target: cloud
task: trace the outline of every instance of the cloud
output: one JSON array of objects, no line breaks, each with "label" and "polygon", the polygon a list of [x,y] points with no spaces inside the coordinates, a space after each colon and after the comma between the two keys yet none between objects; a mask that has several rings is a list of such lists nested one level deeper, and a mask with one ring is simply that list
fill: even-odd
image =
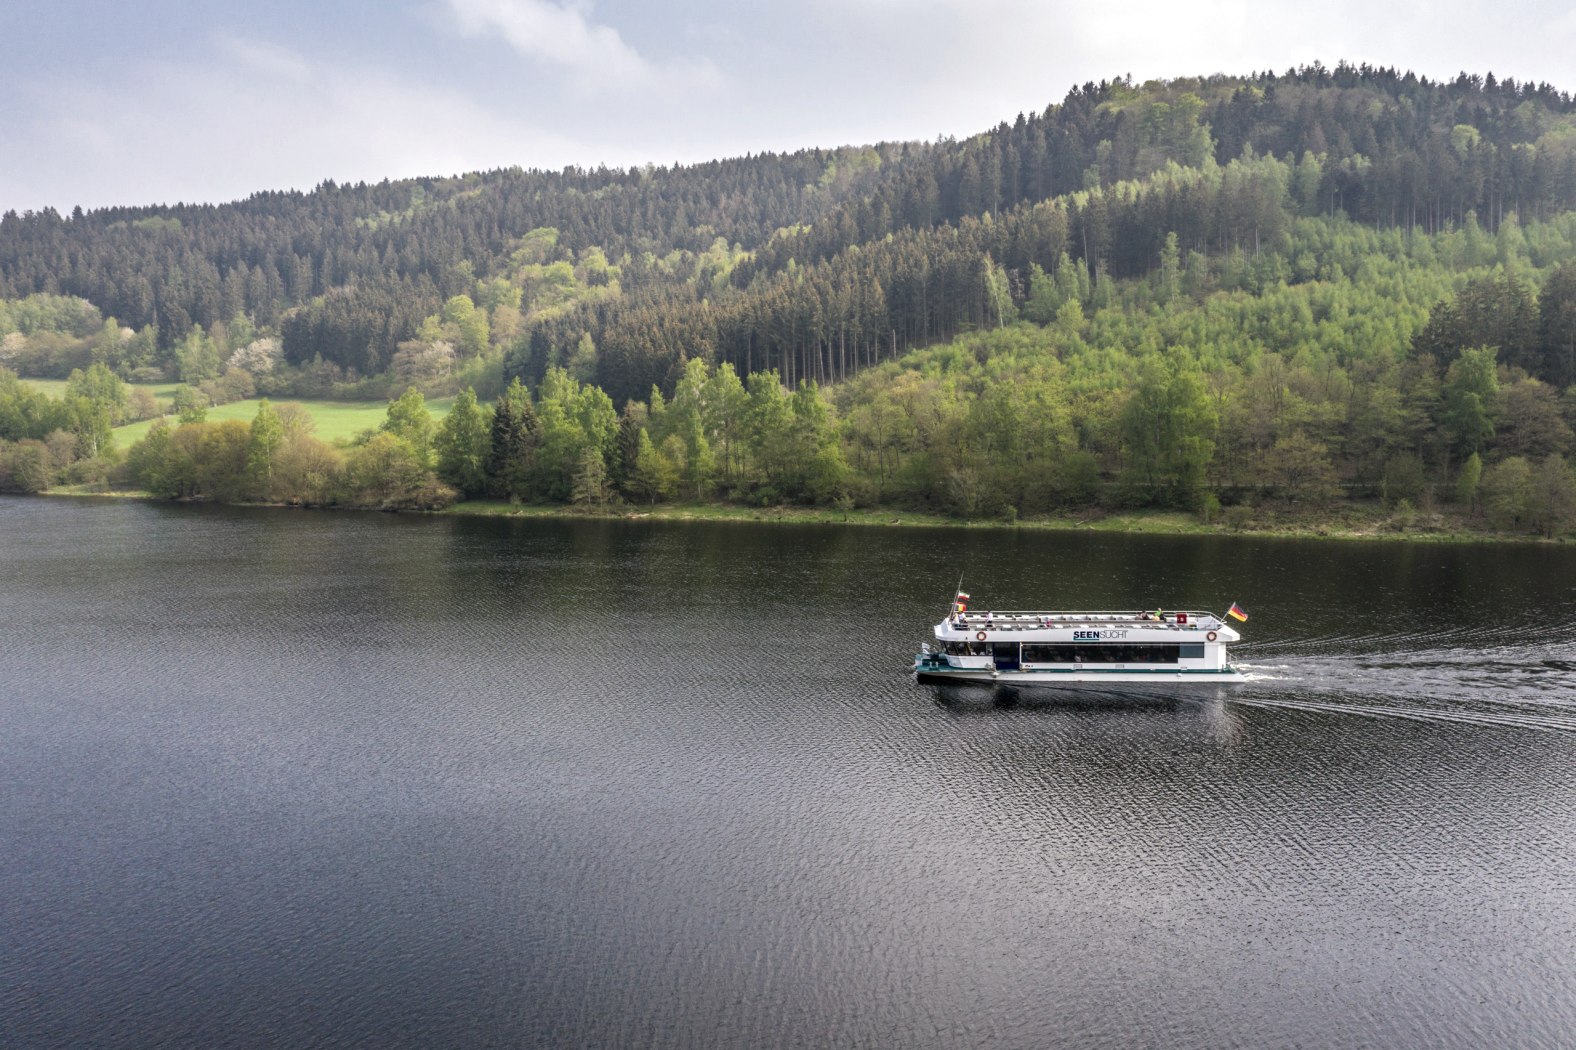
[{"label": "cloud", "polygon": [[40,84],[9,113],[0,104],[1,149],[30,163],[0,167],[0,208],[32,208],[236,199],[265,189],[309,188],[325,179],[356,181],[454,173],[519,164],[542,167],[584,162],[593,148],[562,135],[489,110],[455,89],[341,63],[320,63],[268,42],[221,35],[208,57],[192,62],[151,64],[132,70],[127,83],[112,86],[63,82]]},{"label": "cloud", "polygon": [[308,83],[312,78],[311,66],[303,57],[288,49],[266,41],[247,39],[227,33],[220,33],[215,41],[219,49],[240,64],[266,76],[280,78],[299,84]]},{"label": "cloud", "polygon": [[578,89],[589,92],[610,89],[618,91],[655,90],[677,93],[693,88],[718,87],[724,80],[717,68],[707,61],[659,65],[639,54],[614,27],[592,21],[587,11],[580,6],[555,4],[549,0],[446,0],[455,21],[455,28],[466,37],[498,36],[524,57],[550,64],[569,73]]},{"label": "cloud", "polygon": [[[1072,85],[1130,74],[1137,80],[1275,69],[1311,62],[1364,61],[1448,79],[1461,70],[1576,86],[1571,44],[1576,22],[1568,1],[1403,0],[1391,6],[1336,0],[1317,6],[1283,0],[1127,0],[1118,19],[1097,5],[1056,0],[801,0],[791,4],[752,4],[729,0],[505,0],[399,0],[377,24],[320,1],[272,20],[278,30],[242,32],[200,21],[233,15],[213,6],[192,8],[192,22],[149,30],[146,19],[71,25],[77,58],[64,46],[23,53],[0,98],[0,207],[229,199],[258,190],[496,167],[692,162],[753,151],[971,134],[1061,100]],[[1462,34],[1460,25],[1490,24],[1497,11],[1543,27],[1538,34]]]}]

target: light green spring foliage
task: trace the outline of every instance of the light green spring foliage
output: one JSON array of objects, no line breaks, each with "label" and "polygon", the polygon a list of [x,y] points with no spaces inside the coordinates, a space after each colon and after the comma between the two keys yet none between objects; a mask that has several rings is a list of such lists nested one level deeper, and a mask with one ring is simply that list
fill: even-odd
[{"label": "light green spring foliage", "polygon": [[[1208,257],[1166,237],[1150,277],[1117,283],[1062,255],[1050,272],[1031,266],[1021,303],[989,308],[979,332],[877,365],[825,390],[805,381],[790,391],[773,372],[740,379],[732,367],[691,358],[674,379],[671,398],[653,394],[621,450],[618,413],[605,393],[585,381],[597,365],[589,340],[566,369],[550,368],[532,398],[535,428],[513,497],[529,500],[597,502],[606,483],[631,500],[721,498],[752,503],[886,503],[976,516],[1030,514],[1097,503],[1200,507],[1260,500],[1315,506],[1346,495],[1423,502],[1461,493],[1507,527],[1560,531],[1574,398],[1509,367],[1494,347],[1452,346],[1435,355],[1417,353],[1413,343],[1434,308],[1479,279],[1506,273],[1531,290],[1557,287],[1555,265],[1576,258],[1576,215],[1485,233],[1470,216],[1460,227],[1432,237],[1307,216],[1284,221],[1256,254],[1247,240],[1231,253]],[[407,451],[395,457],[386,442],[357,457],[358,492],[371,492],[368,469],[422,467],[468,495],[487,487],[475,468],[482,445],[473,398],[433,452],[433,421],[414,389],[389,406],[383,426]],[[1246,158],[1243,164],[1294,197],[1305,164]],[[480,304],[451,299],[440,323],[457,326],[510,304],[493,294]],[[103,375],[86,370],[72,381],[79,400],[112,402]],[[1228,168],[1158,177],[1230,179],[1244,176]],[[981,261],[981,287],[997,289],[1000,275],[988,256]],[[256,401],[211,410],[215,423],[227,409],[257,412]],[[388,491],[421,493],[410,477]]]},{"label": "light green spring foliage", "polygon": [[[1075,280],[1032,270],[1024,316],[1044,323],[979,334],[879,365],[834,390],[846,448],[862,489],[873,499],[940,505],[966,513],[989,512],[994,503],[1034,512],[1083,498],[1091,458],[1105,480],[1122,483],[1107,499],[1196,507],[1205,489],[1232,495],[1280,494],[1295,502],[1324,503],[1339,493],[1380,495],[1387,475],[1418,464],[1418,485],[1448,493],[1462,457],[1495,441],[1497,415],[1519,414],[1522,427],[1550,434],[1539,452],[1569,452],[1568,426],[1559,418],[1558,391],[1522,377],[1528,395],[1518,403],[1501,394],[1492,350],[1461,348],[1455,361],[1418,359],[1411,346],[1434,305],[1507,261],[1538,282],[1551,265],[1574,255],[1576,223],[1565,217],[1521,230],[1503,254],[1473,226],[1432,237],[1375,231],[1338,220],[1300,219],[1288,230],[1287,252],[1258,259],[1233,255],[1214,276],[1199,262],[1173,277],[1168,271],[1169,245],[1156,280],[1120,285],[1113,306],[1087,313]],[[1035,433],[1025,418],[1066,421]]]},{"label": "light green spring foliage", "polygon": [[259,403],[257,414],[250,425],[248,453],[248,468],[253,484],[264,493],[271,492],[275,478],[279,454],[285,439],[284,425],[279,415],[266,398]]},{"label": "light green spring foliage", "polygon": [[486,467],[490,448],[491,410],[478,405],[474,390],[468,388],[456,396],[453,407],[438,427],[434,442],[437,474],[467,497],[485,494],[487,487]]},{"label": "light green spring foliage", "polygon": [[411,387],[397,399],[389,403],[386,418],[380,429],[393,435],[405,443],[417,461],[424,466],[430,465],[431,453],[431,441],[434,424],[432,417],[425,405],[425,398],[417,388]]}]

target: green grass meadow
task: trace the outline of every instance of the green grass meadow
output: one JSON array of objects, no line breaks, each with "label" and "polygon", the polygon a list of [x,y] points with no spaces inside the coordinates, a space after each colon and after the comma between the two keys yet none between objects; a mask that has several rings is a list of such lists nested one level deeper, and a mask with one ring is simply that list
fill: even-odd
[{"label": "green grass meadow", "polygon": [[[328,442],[349,441],[364,431],[379,427],[386,417],[387,401],[292,400],[307,410],[316,423],[315,435]],[[213,422],[236,419],[250,422],[256,415],[260,399],[249,399],[208,409],[206,419]],[[115,428],[114,434],[118,447],[126,449],[146,435],[154,421],[146,420]],[[427,407],[437,422],[452,408],[453,398],[428,400]],[[275,405],[286,403],[289,398],[272,401]]]},{"label": "green grass meadow", "polygon": [[[386,417],[387,402],[383,400],[357,401],[275,398],[273,404],[292,403],[302,405],[315,420],[315,436],[332,443],[349,441],[365,431],[379,427]],[[255,416],[261,399],[254,398],[210,408],[206,419],[214,422],[235,419],[250,422]],[[117,447],[123,451],[146,435],[153,423],[151,419],[119,426],[113,431]],[[128,389],[148,390],[167,410],[171,408],[174,392],[181,384],[176,382],[149,384],[127,384]],[[67,385],[67,380],[30,378],[23,381],[53,398],[63,397]],[[452,407],[453,397],[427,400],[426,405],[436,421],[441,421]]]},{"label": "green grass meadow", "polygon": [[[127,391],[140,388],[148,391],[158,400],[167,404],[172,401],[176,388],[182,384],[177,382],[151,383],[142,383],[134,384],[126,383]],[[68,381],[60,379],[48,379],[26,378],[23,382],[41,391],[50,397],[58,399],[64,395]]]}]

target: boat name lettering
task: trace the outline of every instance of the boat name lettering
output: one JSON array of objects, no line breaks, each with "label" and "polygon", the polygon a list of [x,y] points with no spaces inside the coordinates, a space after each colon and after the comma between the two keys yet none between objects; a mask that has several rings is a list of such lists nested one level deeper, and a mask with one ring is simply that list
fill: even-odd
[{"label": "boat name lettering", "polygon": [[1073,632],[1073,641],[1093,641],[1107,639],[1121,639],[1127,636],[1128,630],[1084,630]]}]

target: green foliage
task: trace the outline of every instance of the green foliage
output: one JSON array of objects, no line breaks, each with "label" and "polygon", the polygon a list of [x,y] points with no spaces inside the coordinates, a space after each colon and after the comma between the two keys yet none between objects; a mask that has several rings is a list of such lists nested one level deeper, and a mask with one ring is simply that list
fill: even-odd
[{"label": "green foliage", "polygon": [[1541,458],[1549,454],[1563,452],[1570,448],[1573,436],[1571,427],[1563,417],[1557,393],[1552,387],[1535,379],[1524,378],[1500,386],[1495,403],[1494,417],[1498,450],[1504,454]]},{"label": "green foliage", "polygon": [[604,506],[611,500],[613,493],[609,482],[606,464],[601,454],[594,447],[588,446],[582,450],[580,462],[575,473],[570,502],[582,506]]},{"label": "green foliage", "polygon": [[1454,296],[1437,304],[1431,312],[1428,322],[1414,338],[1414,349],[1443,361],[1452,361],[1458,352],[1475,347],[1495,348],[1505,363],[1522,368],[1538,376],[1547,376],[1549,370],[1541,352],[1538,309],[1531,290],[1515,273],[1499,270],[1491,275],[1472,279]]},{"label": "green foliage", "polygon": [[468,295],[456,295],[445,302],[442,315],[445,324],[454,326],[462,352],[468,356],[484,352],[488,344],[489,327],[486,311],[478,310]]},{"label": "green foliage", "polygon": [[1062,301],[1061,295],[1055,281],[1041,266],[1038,262],[1030,262],[1029,269],[1027,299],[1022,308],[1022,316],[1035,323],[1043,325],[1051,323],[1055,318]]},{"label": "green foliage", "polygon": [[[1301,219],[1290,228],[1288,248],[1324,279],[1158,302],[1148,285],[1111,284],[1112,305],[1084,314],[1075,262],[1051,325],[1013,324],[875,364],[828,388],[805,379],[792,388],[770,371],[741,379],[731,363],[692,358],[670,379],[671,399],[654,390],[649,405],[633,400],[619,417],[607,396],[562,369],[547,368],[536,399],[518,383],[506,399],[517,409],[491,424],[485,470],[489,490],[524,501],[587,499],[587,447],[599,450],[607,482],[635,501],[719,496],[751,503],[881,502],[969,515],[1025,514],[1119,502],[1202,508],[1212,494],[1228,505],[1269,497],[1296,508],[1321,508],[1342,491],[1425,505],[1428,493],[1457,480],[1446,454],[1476,432],[1482,464],[1568,452],[1571,438],[1560,402],[1546,384],[1496,368],[1493,354],[1469,348],[1445,375],[1412,345],[1430,304],[1447,298],[1454,278],[1445,268],[1418,269],[1415,245],[1335,220]],[[508,419],[527,419],[529,440],[495,463],[493,433],[510,434]],[[1525,506],[1511,528],[1533,528]],[[1531,241],[1547,241],[1542,226],[1528,226]],[[1485,414],[1494,430],[1474,429]],[[1436,259],[1459,251],[1444,243]]]},{"label": "green foliage", "polygon": [[367,442],[351,449],[346,455],[340,492],[349,505],[391,510],[435,510],[450,505],[458,494],[434,475],[411,442],[390,431],[374,434]]},{"label": "green foliage", "polygon": [[1481,487],[1484,510],[1489,520],[1496,528],[1509,531],[1524,527],[1529,521],[1533,491],[1532,469],[1523,457],[1511,457],[1489,467],[1484,472]]},{"label": "green foliage", "polygon": [[[1428,479],[1426,466],[1420,457],[1410,452],[1397,452],[1385,462],[1380,493],[1389,504],[1396,505],[1406,503],[1414,506],[1419,502],[1428,486]],[[1475,453],[1469,460],[1477,458]]]},{"label": "green foliage", "polygon": [[1481,457],[1477,452],[1473,452],[1464,463],[1458,476],[1455,490],[1456,500],[1470,512],[1474,512],[1479,508],[1478,497],[1483,469]]},{"label": "green foliage", "polygon": [[1270,451],[1266,464],[1268,481],[1287,501],[1318,507],[1326,506],[1340,495],[1338,480],[1325,445],[1308,437],[1305,432],[1298,431],[1278,440]]},{"label": "green foliage", "polygon": [[467,497],[484,495],[488,487],[486,468],[491,450],[491,414],[478,406],[474,391],[468,388],[456,397],[453,407],[439,426],[434,442],[437,474],[445,482]]},{"label": "green foliage", "polygon": [[165,420],[154,424],[145,438],[132,447],[127,458],[127,471],[135,483],[152,494],[172,498],[208,498],[226,502],[244,500],[254,494],[250,469],[251,425],[241,420],[187,423],[172,429]]},{"label": "green foliage", "polygon": [[585,332],[581,337],[567,363],[566,369],[576,381],[583,383],[592,383],[595,379],[597,368],[597,357],[595,344],[590,334]]},{"label": "green foliage", "polygon": [[1495,366],[1496,349],[1491,346],[1463,350],[1447,371],[1444,390],[1445,395],[1444,422],[1455,447],[1465,456],[1477,452],[1494,436],[1494,414],[1499,388]]},{"label": "green foliage", "polygon": [[[50,441],[52,462],[104,453],[127,405],[117,377],[181,374],[181,428],[144,424],[132,459],[157,492],[415,506],[435,501],[429,463],[456,489],[522,500],[601,500],[608,485],[635,500],[721,498],[750,503],[875,503],[996,517],[1125,503],[1191,508],[1322,507],[1341,493],[1425,508],[1435,491],[1472,495],[1509,528],[1561,529],[1560,470],[1546,464],[1572,453],[1576,333],[1576,158],[1569,101],[1544,88],[1462,78],[1449,84],[1344,64],[1242,78],[1089,85],[1039,113],[963,141],[767,155],[690,168],[497,173],[261,196],[240,206],[116,210],[65,220],[50,212],[0,218],[0,361],[27,373],[72,378],[49,397],[0,374],[0,441]],[[245,402],[253,382],[266,394],[383,398],[404,387],[375,436],[345,454],[293,429],[286,409]],[[472,387],[498,402],[491,415],[463,394],[435,438],[420,388],[433,395]],[[232,418],[249,422],[241,481],[229,477],[234,428],[211,428]],[[87,298],[31,293],[69,287]]]},{"label": "green foliage", "polygon": [[384,432],[394,435],[408,446],[417,463],[427,468],[431,459],[431,447],[434,422],[425,405],[425,398],[417,388],[411,387],[396,400],[390,401],[386,418],[380,429]]},{"label": "green foliage", "polygon": [[266,398],[259,403],[257,414],[250,425],[248,452],[248,470],[253,491],[268,499],[274,498],[276,470],[281,449],[284,444],[285,436],[283,421]]},{"label": "green foliage", "polygon": [[167,420],[159,419],[154,421],[146,435],[130,447],[123,470],[131,482],[143,490],[157,496],[173,496],[179,494],[174,488],[170,463],[172,448],[171,427]]},{"label": "green foliage", "polygon": [[1160,265],[1156,278],[1156,296],[1160,303],[1168,305],[1174,302],[1181,290],[1181,262],[1177,236],[1174,232],[1168,232],[1160,256]]},{"label": "green foliage", "polygon": [[492,415],[486,471],[493,495],[512,500],[524,498],[530,493],[531,477],[535,473],[537,450],[539,446],[539,427],[529,394],[517,378],[497,400]]},{"label": "green foliage", "polygon": [[117,423],[126,409],[128,398],[126,384],[103,363],[95,363],[86,370],[74,370],[68,378],[65,394],[66,400],[79,399],[100,403],[107,409]]},{"label": "green foliage", "polygon": [[194,385],[219,375],[222,363],[219,347],[200,327],[194,325],[174,351],[177,372],[181,381],[189,385]]},{"label": "green foliage", "polygon": [[1568,532],[1576,523],[1576,481],[1566,460],[1558,454],[1549,454],[1533,471],[1527,505],[1527,519],[1532,527],[1546,537],[1554,537]]},{"label": "green foliage", "polygon": [[615,454],[618,429],[618,416],[606,394],[594,387],[576,382],[566,371],[553,367],[548,372],[539,392],[536,408],[539,440],[532,486],[535,494],[554,501],[566,501],[573,492],[575,475],[581,470],[587,450],[602,458],[604,465]]},{"label": "green foliage", "polygon": [[1576,260],[1568,260],[1555,267],[1544,282],[1538,301],[1539,321],[1539,345],[1545,378],[1562,389],[1576,382]]},{"label": "green foliage", "polygon": [[[1172,295],[1172,259],[1162,257],[1166,231],[1176,232],[1188,296],[1218,287],[1262,293],[1281,280],[1327,279],[1313,255],[1287,251],[1297,219],[1334,216],[1383,233],[1405,231],[1412,260],[1460,270],[1496,263],[1516,273],[1551,261],[1533,225],[1576,207],[1568,100],[1547,86],[1469,77],[1443,83],[1389,68],[1315,65],[1278,74],[1088,84],[1030,115],[961,141],[807,150],[680,167],[482,173],[351,186],[325,182],[310,193],[261,194],[242,203],[91,211],[69,220],[50,209],[8,217],[0,231],[0,297],[0,335],[21,334],[24,354],[60,374],[96,360],[120,371],[171,363],[193,382],[213,375],[181,345],[195,326],[231,350],[250,344],[235,318],[280,335],[289,365],[308,370],[320,363],[360,377],[379,374],[428,317],[470,329],[454,343],[464,358],[536,341],[513,372],[536,384],[550,365],[566,365],[583,334],[615,360],[652,351],[660,358],[621,386],[622,364],[597,376],[616,401],[644,395],[649,375],[669,376],[679,355],[708,356],[699,346],[642,332],[655,312],[669,334],[713,324],[716,348],[741,374],[774,369],[792,387],[811,377],[821,384],[877,361],[878,344],[898,353],[1011,321],[1002,276],[1014,308],[1038,300],[1031,317],[1045,324],[1068,296],[1047,307],[1031,268],[1084,276],[1078,299],[1091,312],[1119,292],[1109,282],[1156,275],[1160,302]],[[160,362],[116,352],[103,327],[106,312],[140,335],[155,326]],[[70,287],[85,300],[31,292]],[[461,297],[473,303],[469,315],[449,308]],[[1528,367],[1503,345],[1504,360]]]},{"label": "green foliage", "polygon": [[51,398],[30,384],[21,381],[11,372],[0,366],[0,440],[16,441],[26,439],[40,440],[53,431],[69,425],[71,414],[65,401]]},{"label": "green foliage", "polygon": [[[420,340],[429,344],[444,344],[454,347],[461,358],[472,358],[486,353],[490,346],[491,331],[488,310],[478,308],[468,294],[451,296],[443,305],[441,312],[425,319],[419,333]],[[493,289],[491,299],[495,306],[518,301],[518,289],[508,291],[509,286],[505,283],[505,290]]]},{"label": "green foliage", "polygon": [[1135,502],[1195,508],[1201,505],[1208,465],[1214,452],[1213,436],[1219,416],[1206,396],[1199,374],[1188,369],[1171,370],[1155,358],[1143,362],[1137,384],[1128,400],[1119,422],[1127,463],[1125,482],[1134,493]]},{"label": "green foliage", "polygon": [[298,405],[288,403],[275,406],[264,399],[250,423],[243,419],[189,422],[173,428],[167,419],[154,420],[146,434],[129,448],[122,470],[125,480],[154,495],[163,497],[321,504],[332,502],[344,468],[341,453],[312,435],[312,418]]},{"label": "green foliage", "polygon": [[8,301],[0,299],[0,338],[13,333],[28,336],[48,332],[80,337],[92,335],[101,325],[101,314],[88,300],[77,296],[46,294],[30,294],[24,298]]},{"label": "green foliage", "polygon": [[55,479],[55,471],[48,447],[44,442],[34,439],[24,439],[14,442],[0,440],[0,492],[34,494],[44,491],[52,485]]},{"label": "green foliage", "polygon": [[634,465],[626,483],[626,490],[631,497],[644,502],[652,503],[674,496],[679,483],[679,466],[657,449],[646,429],[642,427],[638,432]]},{"label": "green foliage", "polygon": [[205,422],[209,405],[209,399],[198,391],[183,383],[175,389],[172,398],[172,405],[182,425]]}]

